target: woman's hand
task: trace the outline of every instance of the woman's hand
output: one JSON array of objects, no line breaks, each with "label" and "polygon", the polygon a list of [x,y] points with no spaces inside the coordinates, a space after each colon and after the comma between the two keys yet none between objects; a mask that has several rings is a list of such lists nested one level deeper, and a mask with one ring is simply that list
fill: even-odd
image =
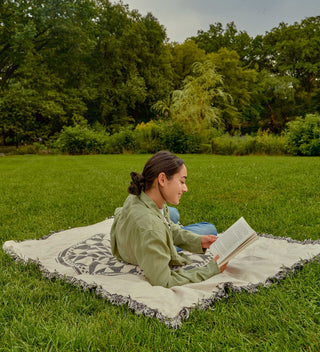
[{"label": "woman's hand", "polygon": [[[220,269],[221,274],[226,268],[228,264],[228,262],[223,265],[221,266],[218,265]],[[218,255],[213,259],[216,263],[217,261],[218,260],[220,256]]]},{"label": "woman's hand", "polygon": [[201,236],[201,242],[202,248],[208,249],[211,245],[213,243],[217,240],[217,236],[213,235],[205,235]]},{"label": "woman's hand", "polygon": [[[205,235],[201,236],[201,242],[202,248],[209,248],[213,242],[214,243],[217,239],[217,236],[213,235]],[[224,270],[225,270],[228,264],[228,263],[223,264],[225,265],[219,266],[221,274]],[[216,263],[220,256],[218,255],[213,259]]]}]

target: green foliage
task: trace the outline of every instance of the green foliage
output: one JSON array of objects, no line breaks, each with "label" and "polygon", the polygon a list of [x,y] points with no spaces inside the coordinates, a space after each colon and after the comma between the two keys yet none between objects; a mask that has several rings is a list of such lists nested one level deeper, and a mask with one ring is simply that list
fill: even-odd
[{"label": "green foliage", "polygon": [[141,122],[139,112],[147,116],[142,119],[148,119],[148,109],[157,99],[165,97],[171,91],[171,71],[169,49],[164,44],[166,36],[163,28],[150,13],[144,17],[135,12],[130,13],[124,5],[118,4],[111,5],[108,1],[100,1],[97,10],[98,18],[96,32],[96,45],[92,54],[91,70],[96,84],[100,88],[94,101],[96,109],[93,114],[88,110],[88,120],[90,124],[97,119],[96,113],[99,117],[99,121],[107,127],[108,131],[117,132],[125,125]]},{"label": "green foliage", "polygon": [[295,155],[316,156],[320,156],[320,114],[309,114],[304,118],[299,117],[294,121],[289,122],[287,125],[288,127],[287,135],[288,141],[288,147],[289,151]]},{"label": "green foliage", "polygon": [[219,125],[220,121],[220,109],[215,105],[218,99],[226,100],[229,96],[223,91],[223,83],[222,76],[216,72],[215,68],[211,61],[208,60],[202,63],[198,62],[193,64],[193,74],[185,78],[182,89],[174,91],[168,106],[161,102],[154,106],[155,110],[160,107],[162,114],[168,112],[170,117],[181,126],[183,130],[190,134],[191,132],[198,133],[204,129]]},{"label": "green foliage", "polygon": [[287,138],[283,135],[279,136],[271,134],[267,132],[262,132],[260,131],[257,136],[253,137],[248,135],[244,136],[235,136],[225,135],[211,139],[211,152],[215,154],[228,155],[244,155],[257,154],[278,155],[287,154]]},{"label": "green foliage", "polygon": [[[320,29],[320,16],[316,17],[310,17],[303,20],[300,23],[296,22],[292,25],[281,23],[266,34],[264,40],[265,50],[269,52],[268,59],[266,66],[269,68],[278,72],[290,72],[290,74],[297,78],[301,78],[305,81],[313,77],[313,78],[318,77],[319,73],[318,58],[317,52],[320,47],[319,39]],[[312,80],[309,84],[313,84]]]},{"label": "green foliage", "polygon": [[[72,124],[76,120],[83,119],[86,107],[83,101],[73,89],[64,90],[63,86],[64,81],[49,73],[38,68],[31,78],[31,70],[28,71],[28,76],[25,76],[24,80],[10,84],[8,94],[0,96],[0,127],[3,139],[10,143],[20,144],[24,142],[32,142],[40,138],[47,140],[53,135],[61,130],[64,125]],[[18,70],[22,75],[22,70]],[[33,80],[38,77],[37,81]]]},{"label": "green foliage", "polygon": [[0,147],[0,153],[4,154],[5,155],[15,155],[36,154],[50,154],[53,152],[47,146],[42,143],[38,142],[36,142],[32,144],[27,144],[19,145],[18,147],[14,146],[6,146]]},{"label": "green foliage", "polygon": [[141,153],[154,153],[162,149],[160,142],[160,133],[163,128],[160,123],[156,123],[156,122],[152,120],[147,123],[142,122],[141,124],[137,125],[134,132],[135,136],[136,146],[136,152]]},{"label": "green foliage", "polygon": [[295,100],[296,100],[295,96],[299,83],[297,79],[291,76],[283,76],[271,73],[267,71],[263,71],[259,73],[257,83],[253,85],[253,94],[252,105],[255,106],[255,111],[250,107],[248,113],[250,114],[247,121],[250,123],[250,118],[254,113],[258,114],[258,127],[261,128],[270,130],[274,133],[281,133],[285,127],[287,122],[295,118],[294,113]]},{"label": "green foliage", "polygon": [[255,137],[247,135],[245,136],[231,136],[227,134],[222,135],[223,131],[212,128],[204,130],[200,133],[188,132],[177,122],[170,120],[161,120],[138,124],[135,129],[128,127],[122,128],[119,132],[109,135],[99,125],[96,131],[86,126],[65,127],[60,134],[56,141],[52,145],[55,151],[72,154],[97,154],[146,153],[153,153],[163,149],[176,153],[182,154],[191,153],[208,153],[227,155],[237,155],[258,154],[279,155],[288,153],[288,140],[286,135],[274,135],[266,131],[259,131]]},{"label": "green foliage", "polygon": [[202,62],[206,60],[205,51],[199,48],[197,44],[192,40],[190,39],[181,44],[173,43],[171,50],[172,56],[172,60],[171,64],[173,69],[174,78],[173,76],[174,84],[174,89],[177,90],[182,88],[183,82],[186,77],[192,74],[192,69],[193,65],[197,62]]},{"label": "green foliage", "polygon": [[[203,134],[205,129],[221,128],[230,133],[256,133],[260,128],[280,134],[288,121],[308,113],[319,112],[320,90],[318,53],[319,49],[320,17],[311,17],[293,25],[281,24],[264,35],[251,38],[246,32],[238,31],[233,21],[224,28],[221,23],[212,24],[207,32],[199,31],[197,36],[180,44],[168,42],[165,29],[151,13],[143,16],[122,2],[111,2],[107,0],[30,0],[22,1],[2,0],[0,4],[0,145],[29,144],[41,138],[46,142],[62,130],[63,126],[85,125],[92,126],[99,123],[107,133],[116,134],[110,147],[116,154],[124,150],[155,150],[163,142],[152,140],[149,147],[135,131],[133,137],[129,135],[140,122],[148,123],[158,115],[180,125],[176,138],[172,131],[170,139],[178,140],[182,135]],[[187,137],[184,143],[197,146],[196,137]],[[192,150],[189,146],[176,148],[180,150]]]},{"label": "green foliage", "polygon": [[[319,75],[319,62],[318,53],[320,49],[319,35],[320,31],[320,16],[303,19],[300,23],[296,22],[292,25],[281,23],[263,36],[261,35],[251,38],[244,32],[238,32],[233,22],[229,23],[224,30],[221,23],[212,24],[207,32],[199,31],[197,36],[192,39],[203,49],[208,53],[216,53],[223,48],[231,49],[237,51],[242,66],[263,73],[257,77],[257,83],[249,88],[252,99],[249,106],[243,108],[237,118],[242,120],[241,128],[249,132],[254,132],[259,128],[269,129],[276,133],[283,131],[286,123],[297,116],[303,116],[307,113],[319,112],[319,90],[320,86]],[[231,108],[230,113],[235,115],[235,111]],[[292,87],[291,91],[287,87]]]},{"label": "green foliage", "polygon": [[1,23],[5,23],[4,27],[0,26],[1,45],[0,76],[1,80],[0,101],[0,125],[3,142],[14,143],[31,142],[38,137],[45,139],[60,131],[65,124],[72,124],[73,116],[83,116],[87,108],[83,99],[90,90],[90,86],[84,89],[88,82],[85,78],[85,70],[81,61],[84,57],[83,48],[90,49],[89,40],[89,35],[86,31],[93,4],[86,0],[81,0],[77,7],[73,0],[66,0],[61,2],[30,0],[19,3],[7,0],[2,3],[8,13],[1,13]]},{"label": "green foliage", "polygon": [[251,54],[251,44],[252,40],[248,34],[244,31],[238,31],[233,21],[227,24],[225,30],[220,22],[210,25],[208,31],[199,30],[196,37],[191,38],[198,44],[199,48],[203,49],[207,53],[218,52],[221,48],[225,48],[236,51],[240,57],[241,61],[246,65],[250,62]]},{"label": "green foliage", "polygon": [[21,155],[28,154],[38,154],[41,152],[46,154],[50,152],[45,148],[45,146],[37,142],[32,144],[26,145],[22,145],[17,148],[16,149],[11,151],[9,154]]},{"label": "green foliage", "polygon": [[119,131],[122,126],[138,121],[150,119],[150,106],[158,99],[167,96],[171,89],[172,70],[170,64],[170,50],[165,44],[166,36],[164,29],[152,15],[141,16],[135,11],[131,13],[123,3],[112,4],[108,1],[74,0],[55,1],[31,0],[18,2],[6,0],[0,3],[0,124],[1,143],[20,143],[27,140],[31,141],[37,136],[47,139],[61,130],[64,125],[71,126],[79,119],[85,119],[92,125],[96,122],[102,123],[109,132]]},{"label": "green foliage", "polygon": [[135,135],[133,130],[132,127],[128,126],[129,127],[124,127],[120,129],[120,131],[110,136],[109,141],[109,152],[118,154],[120,153],[131,152],[135,150]]},{"label": "green foliage", "polygon": [[232,51],[222,47],[217,53],[212,53],[208,55],[208,59],[212,62],[216,70],[223,78],[223,90],[233,99],[219,99],[214,102],[215,107],[219,108],[220,112],[220,117],[223,123],[224,128],[229,132],[240,127],[243,121],[243,111],[249,106],[252,101],[252,87],[256,81],[257,75],[256,71],[242,67],[239,56],[236,51]]},{"label": "green foliage", "polygon": [[62,153],[77,154],[105,153],[109,152],[109,136],[104,132],[97,132],[89,128],[77,125],[73,127],[64,127],[59,136],[57,140],[53,143],[53,147]]},{"label": "green foliage", "polygon": [[201,138],[199,134],[186,131],[184,127],[180,124],[174,121],[169,121],[161,123],[161,128],[159,132],[159,143],[162,149],[169,150],[174,153],[196,153],[199,151],[201,140]]},{"label": "green foliage", "polygon": [[320,16],[303,19],[300,23],[296,22],[292,25],[281,23],[270,31],[266,35],[263,39],[263,48],[260,57],[263,57],[263,62],[259,63],[261,68],[265,68],[274,73],[279,74],[284,76],[288,75],[297,79],[300,84],[297,93],[297,102],[295,115],[303,115],[307,112],[312,113],[316,111],[316,107],[313,103],[312,98],[315,90],[319,88],[319,82],[318,78],[320,73],[319,60],[318,53],[320,49],[320,43],[319,39],[320,33]]},{"label": "green foliage", "polygon": [[197,134],[191,134],[186,132],[181,125],[176,122],[169,120],[164,120],[162,121],[151,121],[146,124],[144,123],[139,124],[133,131],[131,128],[124,128],[109,137],[110,143],[109,145],[111,153],[136,152],[137,153],[153,153],[163,149],[176,153],[195,153],[199,151],[201,136]]}]

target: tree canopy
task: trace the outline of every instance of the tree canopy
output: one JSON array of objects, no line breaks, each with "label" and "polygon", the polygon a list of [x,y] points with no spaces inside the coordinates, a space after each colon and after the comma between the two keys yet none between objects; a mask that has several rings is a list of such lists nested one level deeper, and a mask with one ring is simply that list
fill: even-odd
[{"label": "tree canopy", "polygon": [[197,36],[188,39],[183,43],[169,43],[165,29],[151,13],[143,16],[122,3],[115,3],[105,0],[2,0],[0,7],[0,145],[51,139],[58,134],[64,126],[85,125],[94,126],[99,123],[107,133],[113,133],[128,125],[132,126],[158,118],[160,106],[167,117],[185,126],[191,126],[197,121],[199,128],[209,124],[230,132],[239,131],[254,132],[261,128],[280,133],[288,122],[308,113],[319,112],[320,81],[320,17],[310,17],[292,25],[282,23],[265,34],[252,38],[245,31],[238,31],[235,24],[231,21],[224,29],[221,23],[212,24],[207,32],[199,31]]}]

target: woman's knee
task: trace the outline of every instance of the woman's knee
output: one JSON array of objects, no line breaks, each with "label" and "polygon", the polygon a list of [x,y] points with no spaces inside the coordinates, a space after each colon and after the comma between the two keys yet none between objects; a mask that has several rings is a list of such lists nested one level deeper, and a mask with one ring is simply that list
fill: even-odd
[{"label": "woman's knee", "polygon": [[179,212],[176,208],[172,207],[168,207],[169,213],[170,218],[173,223],[177,224],[179,222],[180,216]]},{"label": "woman's knee", "polygon": [[217,235],[217,231],[215,226],[213,224],[206,222],[201,222],[199,223],[188,225],[182,228],[195,233],[199,235]]}]

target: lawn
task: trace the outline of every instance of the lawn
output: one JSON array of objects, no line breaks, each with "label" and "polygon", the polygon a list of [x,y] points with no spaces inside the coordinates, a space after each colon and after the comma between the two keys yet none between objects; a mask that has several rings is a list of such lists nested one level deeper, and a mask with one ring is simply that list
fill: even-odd
[{"label": "lawn", "polygon": [[[59,280],[47,280],[34,265],[17,264],[0,250],[0,351],[282,351],[320,351],[320,261],[312,262],[279,283],[267,288],[262,288],[256,293],[230,293],[229,298],[217,302],[207,311],[194,311],[181,328],[175,331],[156,320],[136,315],[125,306],[114,306],[89,291],[83,292],[78,288]],[[249,156],[240,157],[203,155],[183,155],[189,173],[187,183],[189,190],[182,198],[179,208],[182,223],[186,224],[201,221],[208,221],[215,224],[219,232],[223,231],[242,215],[257,232],[298,239],[320,239],[320,158]],[[53,231],[96,223],[112,215],[115,208],[121,205],[126,197],[130,171],[141,171],[148,155],[26,156],[0,157],[0,243],[10,239],[19,240],[39,238]]]}]

